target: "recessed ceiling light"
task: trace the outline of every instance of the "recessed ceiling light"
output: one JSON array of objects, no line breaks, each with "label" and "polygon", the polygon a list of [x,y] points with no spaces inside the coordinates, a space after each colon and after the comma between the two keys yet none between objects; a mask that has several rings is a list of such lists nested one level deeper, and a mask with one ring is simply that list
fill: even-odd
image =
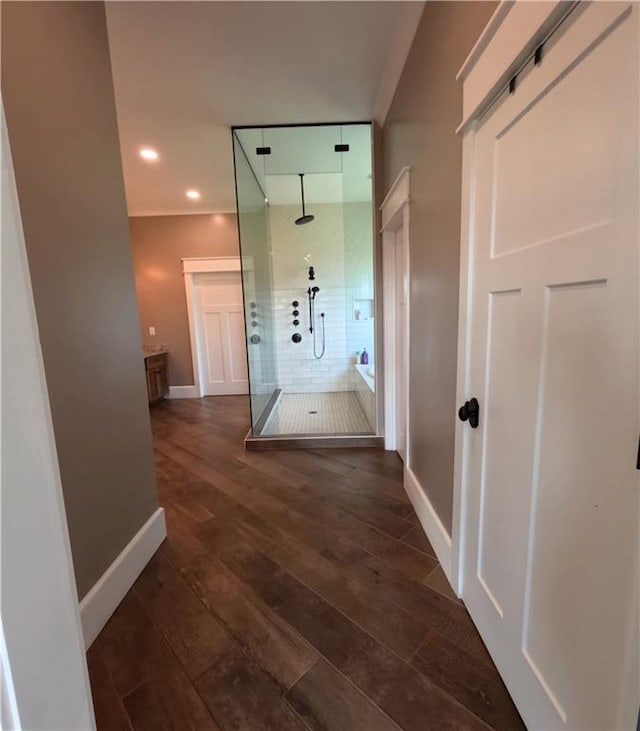
[{"label": "recessed ceiling light", "polygon": [[159,158],[159,154],[154,148],[145,147],[140,149],[139,153],[141,157],[145,160],[150,161],[155,161]]},{"label": "recessed ceiling light", "polygon": [[192,200],[197,200],[201,198],[201,195],[199,191],[194,189],[190,189],[186,191],[186,197]]}]

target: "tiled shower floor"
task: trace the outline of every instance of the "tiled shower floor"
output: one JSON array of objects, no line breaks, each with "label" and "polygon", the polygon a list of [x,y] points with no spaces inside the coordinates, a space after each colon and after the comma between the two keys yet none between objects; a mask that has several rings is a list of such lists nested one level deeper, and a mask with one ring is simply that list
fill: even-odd
[{"label": "tiled shower floor", "polygon": [[371,434],[373,431],[361,406],[355,391],[340,392],[294,393],[282,394],[272,411],[262,431],[260,436],[319,434]]}]

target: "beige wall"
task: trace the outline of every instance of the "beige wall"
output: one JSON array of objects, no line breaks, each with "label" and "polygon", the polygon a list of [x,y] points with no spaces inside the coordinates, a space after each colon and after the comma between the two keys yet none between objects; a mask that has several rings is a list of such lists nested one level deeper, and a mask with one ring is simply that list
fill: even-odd
[{"label": "beige wall", "polygon": [[[169,349],[169,383],[175,386],[194,384],[185,290],[181,258],[239,256],[239,250],[236,213],[218,213],[220,214],[130,217],[130,228],[143,344],[167,344]],[[149,335],[149,326],[155,326],[156,336]]]},{"label": "beige wall", "polygon": [[157,507],[157,498],[130,245],[103,3],[85,2],[6,2],[2,4],[2,88],[35,303],[79,597],[85,595]]},{"label": "beige wall", "polygon": [[411,362],[410,366],[412,467],[444,525],[451,531],[453,476],[454,432],[457,407],[455,402],[461,194],[461,137],[454,135],[461,118],[462,90],[454,76],[497,5],[492,2],[427,2],[383,130],[384,196],[403,166],[411,166],[411,310],[414,315],[411,327]]}]

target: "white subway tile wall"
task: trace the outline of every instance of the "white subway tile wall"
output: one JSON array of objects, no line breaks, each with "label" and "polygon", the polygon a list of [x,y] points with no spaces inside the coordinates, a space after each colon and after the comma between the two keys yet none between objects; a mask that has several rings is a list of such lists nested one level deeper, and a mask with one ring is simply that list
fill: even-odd
[{"label": "white subway tile wall", "polygon": [[345,266],[346,306],[346,329],[347,347],[350,353],[361,352],[366,347],[370,365],[374,360],[374,269],[373,222],[371,202],[363,203],[348,203],[344,205]]},{"label": "white subway tile wall", "polygon": [[[304,226],[295,226],[292,221],[300,214],[297,206],[273,205],[269,207],[270,232],[272,255],[274,323],[277,348],[277,383],[284,393],[353,391],[355,387],[354,372],[355,353],[366,347],[373,363],[373,319],[357,320],[355,301],[359,299],[373,299],[373,244],[371,207],[369,203],[309,204],[308,211],[316,217],[312,223]],[[325,352],[321,360],[314,357],[307,289],[313,286],[321,288],[315,299],[315,352],[319,355],[322,350],[322,319],[320,315],[324,312]],[[302,336],[301,343],[294,343],[290,337],[296,332]],[[316,279],[309,281],[309,269],[313,265]],[[298,310],[299,316],[293,317],[293,309]],[[293,325],[294,318],[300,320],[298,326]],[[292,305],[295,300],[299,303],[297,308]]]}]

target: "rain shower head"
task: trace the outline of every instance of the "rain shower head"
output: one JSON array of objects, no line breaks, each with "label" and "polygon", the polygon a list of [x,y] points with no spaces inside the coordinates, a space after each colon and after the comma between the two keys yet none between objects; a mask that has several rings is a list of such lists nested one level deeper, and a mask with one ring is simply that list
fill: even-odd
[{"label": "rain shower head", "polygon": [[304,186],[303,177],[304,179],[304,174],[300,172],[301,192],[302,210],[302,214],[299,218],[295,219],[295,225],[303,225],[308,223],[314,220],[314,216],[310,214],[306,214],[305,209]]},{"label": "rain shower head", "polygon": [[314,215],[308,214],[295,219],[295,224],[298,225],[303,225],[309,223],[315,219]]}]

